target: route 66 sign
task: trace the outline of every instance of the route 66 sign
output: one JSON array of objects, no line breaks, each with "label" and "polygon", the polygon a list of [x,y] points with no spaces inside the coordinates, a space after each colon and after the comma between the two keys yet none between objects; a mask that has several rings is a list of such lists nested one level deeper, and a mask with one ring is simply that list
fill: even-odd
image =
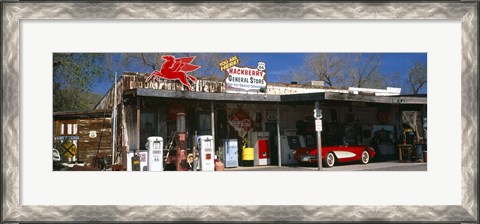
[{"label": "route 66 sign", "polygon": [[96,138],[97,136],[97,135],[96,131],[90,131],[89,133],[89,137],[92,138]]},{"label": "route 66 sign", "polygon": [[276,110],[272,110],[270,109],[268,110],[267,111],[267,120],[270,121],[276,121],[277,119],[277,114]]},{"label": "route 66 sign", "polygon": [[258,66],[257,69],[261,71],[264,71],[266,69],[265,62],[258,62]]}]

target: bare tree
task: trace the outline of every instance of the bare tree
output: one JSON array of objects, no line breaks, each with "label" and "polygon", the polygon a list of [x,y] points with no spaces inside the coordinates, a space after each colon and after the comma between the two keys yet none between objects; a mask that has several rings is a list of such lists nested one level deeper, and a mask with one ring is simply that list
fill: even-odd
[{"label": "bare tree", "polygon": [[[187,53],[174,53],[175,57],[183,57],[196,56],[196,60],[192,63],[203,66],[200,69],[192,72],[192,75],[207,77],[222,77],[225,75],[220,72],[218,64],[219,62],[228,58],[227,54],[223,53],[201,53],[197,54]],[[148,68],[152,71],[160,68],[164,61],[161,56],[173,53],[126,53],[124,59],[124,64],[128,65],[141,63],[140,64]]]},{"label": "bare tree", "polygon": [[331,86],[336,85],[341,82],[342,78],[343,78],[341,72],[345,64],[346,57],[340,54],[336,54],[318,53],[320,54],[315,54],[307,56],[305,60],[305,67],[307,71],[311,72],[313,77],[317,80],[324,81],[326,85]]},{"label": "bare tree", "polygon": [[344,80],[343,84],[347,86],[357,87],[372,88],[381,88],[385,87],[386,80],[380,72],[380,68],[382,60],[381,56],[377,54],[370,54],[366,55],[360,54],[355,54],[347,56],[347,61],[344,68],[343,75]]},{"label": "bare tree", "polygon": [[348,87],[352,86],[356,87],[383,88],[386,84],[387,80],[380,72],[380,68],[382,60],[381,56],[377,54],[371,54],[365,55],[361,54],[327,53],[311,54],[307,56],[303,65],[297,70],[292,70],[293,77],[294,81],[305,82],[311,80],[317,80],[324,81],[326,86],[344,87]]},{"label": "bare tree", "polygon": [[219,67],[219,63],[224,60],[229,58],[230,56],[229,54],[223,53],[203,53],[197,55],[198,64],[202,65],[202,68],[200,76],[213,77],[222,78],[226,75],[220,71]]},{"label": "bare tree", "polygon": [[136,65],[140,64],[144,66],[150,70],[157,70],[161,64],[159,66],[158,62],[160,58],[158,54],[152,53],[125,53],[127,54],[122,54],[123,58],[123,63],[125,67],[131,67],[132,65]]},{"label": "bare tree", "polygon": [[411,127],[414,131],[416,135],[416,138],[419,139],[423,134],[421,136],[422,130],[423,132],[422,126],[421,119],[422,121],[421,114],[419,111],[402,111],[401,114],[402,123],[406,124]]},{"label": "bare tree", "polygon": [[407,80],[411,93],[417,95],[422,88],[427,84],[427,65],[424,63],[420,62],[416,62],[409,67],[407,76]]},{"label": "bare tree", "polygon": [[310,81],[310,80],[314,80],[314,78],[309,78],[309,76],[304,68],[300,67],[302,68],[296,69],[291,68],[291,69],[290,73],[285,73],[281,75],[280,76],[279,80],[281,80],[285,82],[289,82],[306,83]]},{"label": "bare tree", "polygon": [[403,80],[406,78],[402,77],[401,73],[397,71],[394,71],[387,74],[384,74],[386,80],[385,82],[386,86],[394,87],[398,87],[402,88],[403,86]]}]

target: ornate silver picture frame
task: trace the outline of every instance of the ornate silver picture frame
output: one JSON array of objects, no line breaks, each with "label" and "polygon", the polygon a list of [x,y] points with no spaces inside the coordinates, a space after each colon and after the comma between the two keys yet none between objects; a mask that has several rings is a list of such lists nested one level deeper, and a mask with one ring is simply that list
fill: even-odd
[{"label": "ornate silver picture frame", "polygon": [[[281,221],[316,222],[374,221],[425,222],[478,222],[478,52],[478,2],[471,2],[454,1],[441,3],[275,3],[111,3],[40,3],[2,2],[2,121],[2,222],[38,222],[53,221],[57,222],[120,221],[148,222],[153,221],[237,221],[241,222],[256,221],[274,222]],[[462,53],[461,58],[461,117],[462,143],[460,147],[462,163],[461,178],[461,188],[462,198],[461,205],[424,206],[420,205],[406,206],[281,206],[120,206],[116,205],[106,206],[93,205],[89,206],[21,206],[20,201],[20,152],[19,132],[20,70],[20,24],[23,19],[199,19],[387,19],[420,19],[461,20]],[[243,8],[231,15],[233,8]]]}]

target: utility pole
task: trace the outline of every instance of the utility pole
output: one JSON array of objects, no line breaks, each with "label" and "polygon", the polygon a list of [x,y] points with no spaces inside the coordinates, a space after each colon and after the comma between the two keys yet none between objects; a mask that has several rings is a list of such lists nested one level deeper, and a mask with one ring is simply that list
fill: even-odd
[{"label": "utility pole", "polygon": [[321,141],[322,121],[322,111],[320,108],[320,104],[317,100],[315,103],[314,115],[315,119],[315,127],[317,134],[317,148],[318,156],[317,154],[318,166],[318,171],[321,171],[322,169],[322,150]]}]

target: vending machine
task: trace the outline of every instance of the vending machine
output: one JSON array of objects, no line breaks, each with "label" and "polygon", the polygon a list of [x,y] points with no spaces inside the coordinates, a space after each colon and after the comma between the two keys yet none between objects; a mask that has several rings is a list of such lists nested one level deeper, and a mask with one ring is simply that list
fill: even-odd
[{"label": "vending machine", "polygon": [[250,146],[253,146],[254,150],[254,164],[255,166],[262,165],[271,165],[270,156],[270,155],[269,132],[250,132],[249,134]]},{"label": "vending machine", "polygon": [[[137,155],[139,156],[140,162],[140,171],[148,171],[148,151],[144,150],[140,150],[140,151]],[[135,155],[135,151],[131,151],[127,153],[127,171],[135,171],[133,170],[132,157]]]},{"label": "vending machine", "polygon": [[148,151],[148,170],[151,171],[163,171],[163,138],[161,137],[153,136],[147,138],[146,148]]},{"label": "vending machine", "polygon": [[397,156],[394,143],[394,130],[395,130],[393,125],[373,125],[371,132],[372,139],[369,142],[371,147],[372,147],[377,151],[376,158],[383,160],[394,160]]},{"label": "vending machine", "polygon": [[201,135],[203,136],[198,136],[196,140],[198,146],[198,150],[200,154],[200,167],[201,171],[214,171],[215,165],[214,161],[215,157],[214,150],[214,144],[213,137],[210,135]]},{"label": "vending machine", "polygon": [[224,154],[223,152],[225,167],[229,168],[232,167],[238,167],[238,143],[237,139],[225,139],[223,142]]},{"label": "vending machine", "polygon": [[297,162],[294,157],[293,153],[295,149],[301,147],[305,147],[305,143],[303,137],[304,136],[293,135],[295,136],[281,136],[281,159],[282,165],[296,164]]}]

